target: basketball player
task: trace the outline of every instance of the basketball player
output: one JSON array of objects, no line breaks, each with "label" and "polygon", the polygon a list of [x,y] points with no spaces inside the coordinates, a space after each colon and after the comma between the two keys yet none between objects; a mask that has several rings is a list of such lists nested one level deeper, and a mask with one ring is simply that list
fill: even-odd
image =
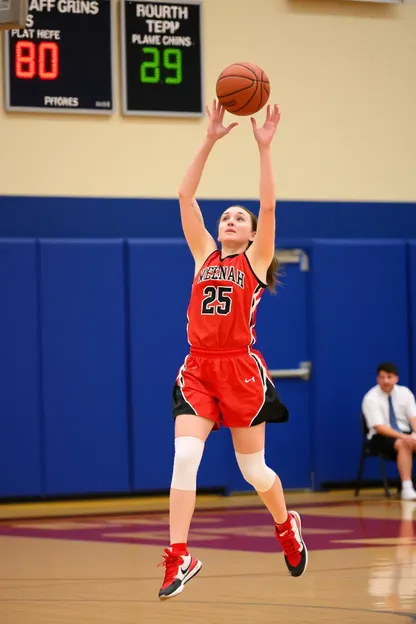
[{"label": "basketball player", "polygon": [[309,555],[302,537],[300,516],[296,511],[288,512],[280,479],[265,463],[265,422],[285,422],[288,417],[287,409],[280,401],[261,354],[254,350],[256,309],[265,289],[275,290],[277,262],[275,255],[275,190],[270,146],[280,119],[279,107],[268,107],[266,121],[260,128],[252,118],[253,133],[258,146],[260,161],[260,208],[258,221],[252,213],[240,206],[231,206],[221,215],[218,231],[219,250],[214,239],[205,228],[203,218],[195,196],[207,159],[217,141],[226,136],[237,124],[223,125],[225,111],[214,99],[212,111],[207,108],[209,122],[205,139],[186,173],[179,190],[180,207],[183,230],[196,265],[188,313],[188,337],[190,352],[180,370],[173,390],[173,411],[175,419],[175,454],[170,496],[170,548],[164,551],[165,578],[159,593],[159,599],[171,598],[182,592],[185,584],[200,571],[202,563],[188,552],[187,539],[195,504],[197,471],[203,454],[205,442],[212,429],[218,429],[220,425],[230,428],[237,461],[243,476],[255,489],[274,519],[275,534],[283,549],[286,564],[291,575],[297,577],[304,574]]}]

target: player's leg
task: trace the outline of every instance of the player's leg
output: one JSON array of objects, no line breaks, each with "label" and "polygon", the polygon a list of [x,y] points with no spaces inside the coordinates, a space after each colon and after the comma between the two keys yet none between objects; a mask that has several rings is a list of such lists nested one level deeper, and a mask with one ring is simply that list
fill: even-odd
[{"label": "player's leg", "polygon": [[302,536],[302,531],[300,515],[294,511],[287,511],[285,499],[281,481],[274,471],[265,464],[265,423],[251,427],[230,427],[234,448],[238,464],[245,480],[252,485],[272,515],[275,523],[275,534],[281,545],[283,550],[287,567],[292,576],[299,577],[305,572],[308,561],[308,552]]},{"label": "player's leg", "polygon": [[287,511],[281,480],[265,462],[265,422],[281,423],[287,420],[288,412],[285,406],[281,403],[275,387],[271,380],[261,354],[252,351],[247,355],[234,359],[232,367],[228,366],[228,370],[233,371],[232,378],[224,373],[226,383],[221,394],[220,407],[225,425],[230,427],[238,464],[246,480],[253,486],[275,520],[275,533],[282,546],[289,571],[292,576],[301,576],[306,569],[308,558],[307,550],[302,536],[300,515],[294,511]]},{"label": "player's leg", "polygon": [[169,505],[170,548],[165,549],[163,564],[165,568],[165,577],[159,592],[159,599],[165,599],[172,598],[182,592],[186,583],[200,571],[203,563],[188,553],[188,534],[195,506],[197,474],[200,462],[202,458],[205,442],[214,424],[211,420],[191,414],[180,414],[175,421],[175,453]]},{"label": "player's leg", "polygon": [[[175,419],[175,452],[170,494],[170,548],[165,549],[164,565],[166,569],[164,581],[159,593],[159,599],[171,598],[182,592],[186,583],[197,574],[202,567],[202,563],[188,552],[188,534],[195,506],[196,494],[197,474],[202,457],[206,440],[213,427],[218,426],[219,418],[218,406],[213,398],[207,392],[201,379],[201,366],[197,359],[188,358],[181,369],[173,393],[173,412]],[[192,373],[188,372],[187,365]]]},{"label": "player's leg", "polygon": [[265,460],[265,422],[254,427],[234,428],[230,428],[233,440],[234,448],[238,464],[245,480],[253,486],[273,517],[276,523],[284,523],[287,519],[288,514],[282,486],[280,479],[273,470],[266,465]]},{"label": "player's leg", "polygon": [[[220,403],[224,424],[230,428],[237,460],[241,471],[246,481],[254,487],[277,523],[284,523],[287,519],[287,511],[281,482],[273,470],[265,465],[265,422],[274,416],[278,398],[274,386],[267,378],[267,372],[260,358],[245,353],[242,357],[234,358],[230,362],[222,361],[224,385],[221,389]],[[280,403],[282,414],[286,408]]]},{"label": "player's leg", "polygon": [[195,505],[196,493],[197,474],[202,457],[206,440],[214,425],[214,421],[196,415],[178,415],[175,421],[175,452],[170,494],[170,539],[171,545],[180,544],[187,544],[189,529]]}]

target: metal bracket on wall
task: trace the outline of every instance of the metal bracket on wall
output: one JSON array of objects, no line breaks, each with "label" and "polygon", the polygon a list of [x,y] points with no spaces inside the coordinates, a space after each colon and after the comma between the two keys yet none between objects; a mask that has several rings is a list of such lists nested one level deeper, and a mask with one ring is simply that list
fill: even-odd
[{"label": "metal bracket on wall", "polygon": [[14,29],[23,29],[25,28],[28,12],[28,0],[0,0],[0,31]]},{"label": "metal bracket on wall", "polygon": [[300,271],[309,271],[309,257],[303,250],[299,249],[276,249],[276,255],[278,259],[281,264],[300,264]]},{"label": "metal bracket on wall", "polygon": [[270,370],[269,373],[272,378],[289,378],[298,379],[309,380],[311,375],[311,369],[312,365],[311,362],[301,362],[299,369],[280,369]]}]

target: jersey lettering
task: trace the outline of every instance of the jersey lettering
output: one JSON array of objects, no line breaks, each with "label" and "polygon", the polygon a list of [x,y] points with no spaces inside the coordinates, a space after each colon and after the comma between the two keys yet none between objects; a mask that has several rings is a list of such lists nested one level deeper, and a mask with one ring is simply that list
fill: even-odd
[{"label": "jersey lettering", "polygon": [[204,281],[213,280],[230,281],[234,283],[240,287],[240,288],[244,288],[245,282],[245,273],[239,269],[235,270],[233,266],[210,266],[205,268],[201,271],[198,279],[198,283]]}]

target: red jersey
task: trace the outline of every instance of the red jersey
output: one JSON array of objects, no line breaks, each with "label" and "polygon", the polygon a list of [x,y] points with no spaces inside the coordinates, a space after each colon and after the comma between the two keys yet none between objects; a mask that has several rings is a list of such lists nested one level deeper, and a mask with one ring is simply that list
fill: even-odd
[{"label": "red jersey", "polygon": [[255,275],[245,253],[230,255],[221,260],[221,253],[218,249],[208,257],[194,279],[188,311],[188,340],[191,346],[206,349],[238,349],[248,347],[256,342],[255,323],[257,307],[267,285],[261,282]]}]

